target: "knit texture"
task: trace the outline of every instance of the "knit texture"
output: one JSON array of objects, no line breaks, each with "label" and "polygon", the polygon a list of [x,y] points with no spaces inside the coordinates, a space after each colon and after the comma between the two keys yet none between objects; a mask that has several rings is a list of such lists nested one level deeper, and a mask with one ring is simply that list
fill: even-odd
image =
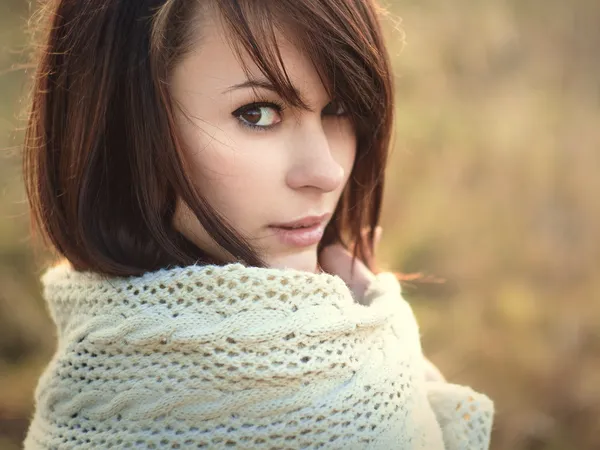
[{"label": "knit texture", "polygon": [[24,444],[26,449],[170,448],[239,449],[372,449],[481,450],[488,448],[493,418],[493,402],[469,388],[448,383],[426,382],[418,327],[411,308],[401,295],[400,285],[391,273],[378,274],[359,304],[338,276],[277,269],[253,268],[232,264],[224,266],[193,266],[156,271],[139,277],[108,278],[92,273],[77,272],[66,265],[50,268],[42,278],[47,306],[57,328],[58,348],[42,375],[35,391],[35,412]]}]

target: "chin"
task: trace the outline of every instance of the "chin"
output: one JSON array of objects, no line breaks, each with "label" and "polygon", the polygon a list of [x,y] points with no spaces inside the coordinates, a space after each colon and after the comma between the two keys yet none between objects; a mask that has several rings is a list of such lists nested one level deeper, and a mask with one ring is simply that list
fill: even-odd
[{"label": "chin", "polygon": [[269,267],[283,269],[294,269],[296,270],[314,273],[317,271],[317,249],[315,245],[304,251],[300,251],[281,255],[271,255],[267,257],[267,262]]}]

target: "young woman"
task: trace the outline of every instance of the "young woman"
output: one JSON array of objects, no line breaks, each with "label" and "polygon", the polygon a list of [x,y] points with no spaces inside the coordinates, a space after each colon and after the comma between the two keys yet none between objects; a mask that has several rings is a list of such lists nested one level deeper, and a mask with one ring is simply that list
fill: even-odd
[{"label": "young woman", "polygon": [[422,354],[417,323],[396,279],[388,272],[375,275],[374,246],[394,111],[392,79],[374,0],[46,0],[35,22],[41,35],[25,149],[24,168],[35,225],[63,260],[43,275],[44,294],[58,333],[58,348],[35,390],[36,409],[25,442],[25,449],[110,448],[219,448],[488,449],[493,413],[492,401],[468,388],[426,378],[427,362]]}]

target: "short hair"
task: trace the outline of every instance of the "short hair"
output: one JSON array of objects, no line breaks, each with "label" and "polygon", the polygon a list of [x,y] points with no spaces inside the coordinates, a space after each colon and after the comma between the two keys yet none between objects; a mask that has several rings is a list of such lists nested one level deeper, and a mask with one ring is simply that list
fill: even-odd
[{"label": "short hair", "polygon": [[[252,266],[265,266],[259,255],[193,186],[183,156],[181,141],[174,119],[174,105],[166,85],[173,68],[192,46],[202,2],[186,0],[96,0],[92,2],[65,0],[46,1],[33,24],[41,31],[30,101],[24,149],[23,167],[34,232],[39,230],[45,241],[78,270],[126,277],[168,267],[202,263],[225,264],[192,243],[173,227],[176,199],[184,200],[213,239],[239,261]],[[344,105],[357,135],[357,154],[352,172],[318,250],[337,241],[354,249],[354,255],[372,268],[373,232],[379,220],[384,184],[384,172],[392,130],[394,105],[390,64],[374,0],[211,0],[223,18],[238,55],[246,51],[287,103],[302,105],[280,63],[274,30],[283,25],[297,37],[297,44],[306,50],[329,94]]]}]

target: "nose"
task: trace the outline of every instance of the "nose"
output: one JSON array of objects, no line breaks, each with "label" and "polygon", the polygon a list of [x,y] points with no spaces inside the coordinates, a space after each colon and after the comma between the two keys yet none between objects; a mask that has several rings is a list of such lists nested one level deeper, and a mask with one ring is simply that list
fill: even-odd
[{"label": "nose", "polygon": [[294,136],[294,144],[292,148],[292,163],[286,177],[286,183],[293,189],[298,189],[310,187],[326,192],[334,191],[339,188],[344,179],[344,168],[336,161],[327,135],[321,125],[306,127]]}]

